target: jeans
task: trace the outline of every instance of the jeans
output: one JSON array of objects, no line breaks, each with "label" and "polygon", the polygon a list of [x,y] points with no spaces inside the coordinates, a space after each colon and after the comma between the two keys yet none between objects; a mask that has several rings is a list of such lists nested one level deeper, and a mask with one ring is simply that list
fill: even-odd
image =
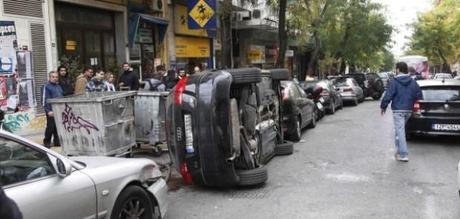
[{"label": "jeans", "polygon": [[411,112],[393,112],[393,116],[395,129],[395,144],[397,151],[401,157],[405,157],[408,155],[406,137],[405,130],[405,126],[407,122],[411,115]]}]

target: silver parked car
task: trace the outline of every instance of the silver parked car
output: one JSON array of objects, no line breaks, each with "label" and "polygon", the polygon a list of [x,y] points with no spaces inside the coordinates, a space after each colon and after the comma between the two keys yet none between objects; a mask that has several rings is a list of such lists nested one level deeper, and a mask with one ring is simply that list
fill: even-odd
[{"label": "silver parked car", "polygon": [[167,186],[156,163],[148,159],[101,157],[71,157],[70,159],[42,146],[15,135],[0,131],[0,181],[7,195],[18,204],[24,218],[45,219],[56,218],[161,218],[165,216],[167,205]]},{"label": "silver parked car", "polygon": [[350,102],[354,105],[357,106],[360,101],[364,99],[364,93],[361,87],[360,87],[355,79],[347,77],[339,77],[334,80],[334,84],[337,88],[338,89],[343,101],[346,102]]}]

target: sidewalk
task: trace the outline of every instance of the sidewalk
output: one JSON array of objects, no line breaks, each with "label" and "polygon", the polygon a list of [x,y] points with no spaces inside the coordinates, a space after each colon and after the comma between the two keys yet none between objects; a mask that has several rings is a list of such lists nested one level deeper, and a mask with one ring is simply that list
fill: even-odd
[{"label": "sidewalk", "polygon": [[[43,141],[45,129],[36,129],[32,130],[15,132],[14,134],[18,135],[31,141],[38,144],[43,145]],[[62,152],[62,148],[60,147],[51,147],[52,150],[56,152],[60,153]]]}]

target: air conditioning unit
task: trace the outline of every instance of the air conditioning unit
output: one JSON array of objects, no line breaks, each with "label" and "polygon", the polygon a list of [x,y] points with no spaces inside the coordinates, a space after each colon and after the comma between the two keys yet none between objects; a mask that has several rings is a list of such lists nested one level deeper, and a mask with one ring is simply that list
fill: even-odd
[{"label": "air conditioning unit", "polygon": [[157,11],[162,11],[163,9],[163,0],[152,0],[152,4],[151,6],[152,10]]}]

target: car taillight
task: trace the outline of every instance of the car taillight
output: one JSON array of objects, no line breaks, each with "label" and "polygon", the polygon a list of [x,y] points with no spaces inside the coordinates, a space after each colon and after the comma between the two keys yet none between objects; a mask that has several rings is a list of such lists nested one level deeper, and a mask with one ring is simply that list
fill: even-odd
[{"label": "car taillight", "polygon": [[354,90],[352,88],[348,87],[344,88],[343,87],[343,92],[351,92]]},{"label": "car taillight", "polygon": [[414,103],[413,112],[414,113],[421,113],[421,109],[419,101],[417,101]]},{"label": "car taillight", "polygon": [[329,96],[330,95],[328,91],[322,91],[321,94],[321,96]]},{"label": "car taillight", "polygon": [[186,164],[187,163],[181,163],[179,167],[180,174],[182,175],[183,179],[185,184],[189,185],[193,183],[193,181],[191,173],[190,173]]},{"label": "car taillight", "polygon": [[182,97],[183,93],[185,90],[187,84],[188,78],[189,77],[185,77],[180,80],[179,81],[176,86],[175,95],[175,102],[177,105],[181,105],[182,103]]}]

